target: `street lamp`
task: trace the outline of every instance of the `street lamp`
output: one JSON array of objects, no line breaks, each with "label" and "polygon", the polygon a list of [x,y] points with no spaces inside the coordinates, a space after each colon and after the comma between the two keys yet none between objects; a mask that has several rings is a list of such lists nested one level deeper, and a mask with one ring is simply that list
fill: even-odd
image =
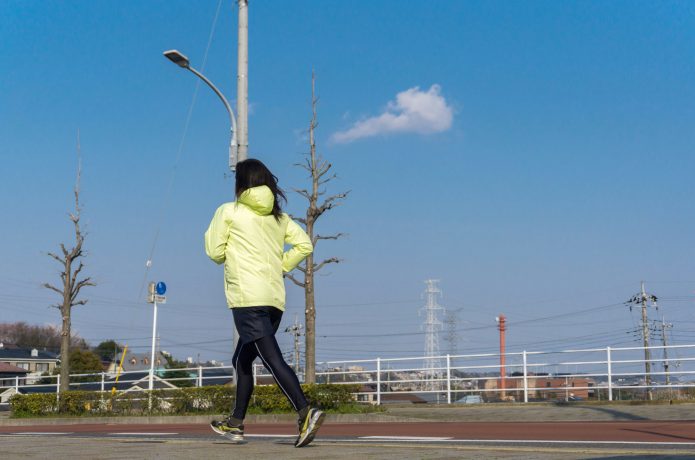
[{"label": "street lamp", "polygon": [[234,172],[236,168],[237,158],[237,134],[236,119],[229,103],[222,93],[218,90],[212,82],[190,65],[188,58],[177,50],[164,51],[164,56],[177,65],[190,71],[206,83],[211,88],[224,104],[230,118],[231,139],[229,149],[229,166],[231,171]]}]

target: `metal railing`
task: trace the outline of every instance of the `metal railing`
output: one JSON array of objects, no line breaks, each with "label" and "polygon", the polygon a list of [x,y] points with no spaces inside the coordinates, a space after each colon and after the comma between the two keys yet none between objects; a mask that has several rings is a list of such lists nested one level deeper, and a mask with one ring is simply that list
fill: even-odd
[{"label": "metal railing", "polygon": [[[484,401],[527,402],[549,400],[597,400],[671,398],[695,397],[695,360],[695,345],[648,346],[652,357],[645,361],[645,347],[601,348],[551,351],[525,351],[505,353],[506,366],[500,369],[500,354],[445,355],[430,357],[382,358],[323,362],[317,364],[317,383],[358,384],[360,388],[355,397],[358,401],[375,404],[401,401],[443,403],[466,402],[469,395],[480,395]],[[174,389],[180,386],[202,386],[232,384],[233,370],[232,366],[212,367],[196,366],[182,369],[158,369],[155,375],[157,389]],[[146,391],[150,372],[144,371],[121,372],[117,386],[113,379],[115,373],[71,374],[70,389],[108,392],[115,386],[121,391]],[[34,381],[20,382],[25,377],[15,377],[14,383],[0,388],[3,403],[14,393],[49,392],[60,393],[60,375],[36,377]],[[258,384],[272,384],[273,378],[260,364],[253,364],[254,382]],[[647,374],[644,363],[649,362],[652,369]],[[171,376],[172,372],[188,374],[180,377]],[[37,383],[39,377],[43,383]]]}]

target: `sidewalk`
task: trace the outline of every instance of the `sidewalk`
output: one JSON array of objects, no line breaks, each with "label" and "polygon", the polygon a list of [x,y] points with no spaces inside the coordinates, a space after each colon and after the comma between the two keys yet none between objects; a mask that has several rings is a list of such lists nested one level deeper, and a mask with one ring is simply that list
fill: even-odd
[{"label": "sidewalk", "polygon": [[[670,405],[664,404],[633,405],[627,404],[584,404],[578,403],[564,404],[480,404],[461,406],[429,405],[387,406],[385,412],[370,414],[329,414],[325,423],[366,423],[381,422],[386,423],[409,422],[503,422],[582,421],[678,420],[695,420],[695,403]],[[205,424],[218,416],[204,415],[196,416],[108,417],[76,417],[11,419],[8,412],[0,412],[0,426],[64,425],[69,424],[160,424],[164,423]],[[265,423],[296,423],[296,414],[265,414],[263,415],[249,415],[246,420],[246,424]]]}]

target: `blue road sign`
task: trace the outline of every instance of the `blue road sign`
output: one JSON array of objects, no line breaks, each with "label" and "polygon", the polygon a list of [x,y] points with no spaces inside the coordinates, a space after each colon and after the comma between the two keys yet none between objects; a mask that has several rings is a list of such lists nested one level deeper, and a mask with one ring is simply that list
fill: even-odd
[{"label": "blue road sign", "polygon": [[166,291],[167,288],[165,283],[160,281],[156,285],[156,293],[159,295],[163,295],[167,292]]}]

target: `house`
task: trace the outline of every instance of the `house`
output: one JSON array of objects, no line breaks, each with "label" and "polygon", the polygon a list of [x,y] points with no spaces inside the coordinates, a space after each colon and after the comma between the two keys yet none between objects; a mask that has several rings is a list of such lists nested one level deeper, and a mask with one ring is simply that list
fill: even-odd
[{"label": "house", "polygon": [[13,347],[0,343],[0,363],[11,365],[28,371],[26,378],[26,383],[33,383],[39,379],[43,373],[47,373],[51,374],[57,366],[60,360],[56,354],[46,351],[42,351],[35,349]]},{"label": "house", "polygon": [[0,361],[0,388],[18,385],[26,385],[26,378],[28,371],[22,368],[9,364]]},{"label": "house", "polygon": [[[123,361],[121,372],[145,371],[149,372],[151,365],[150,361],[151,357],[151,353],[136,353],[128,352]],[[167,361],[161,351],[155,354],[155,367],[156,371],[163,369]],[[118,365],[120,361],[115,361],[110,363],[107,372],[112,375],[116,374],[118,370]]]}]

